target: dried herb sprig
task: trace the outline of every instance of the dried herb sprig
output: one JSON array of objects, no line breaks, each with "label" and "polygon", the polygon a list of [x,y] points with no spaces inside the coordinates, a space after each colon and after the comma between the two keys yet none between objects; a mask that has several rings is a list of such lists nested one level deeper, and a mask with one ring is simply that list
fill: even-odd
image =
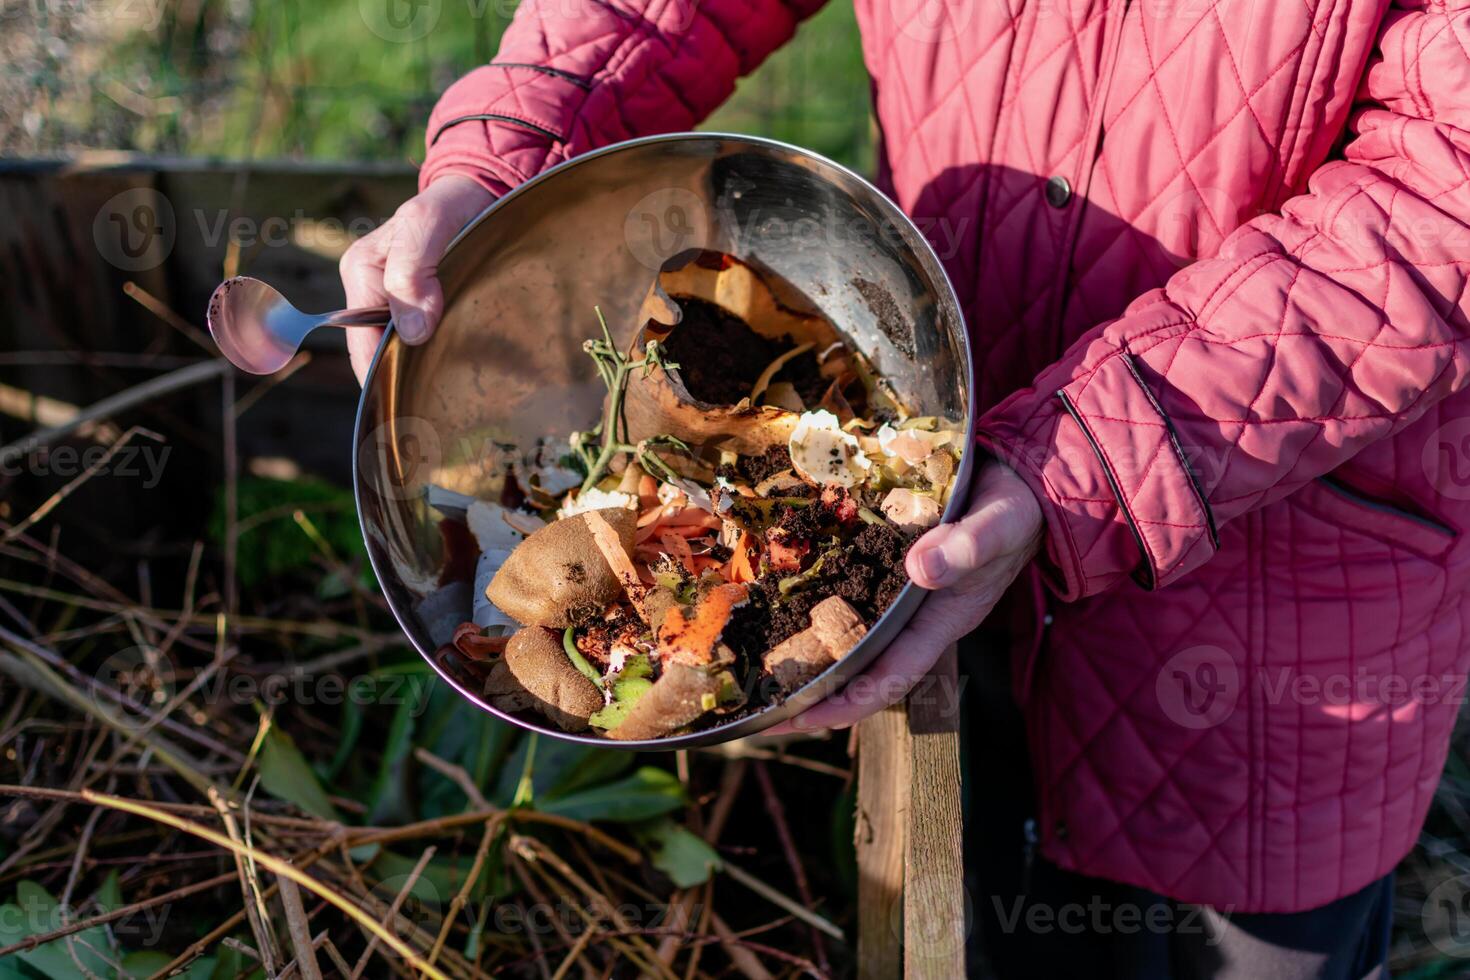
[{"label": "dried herb sprig", "polygon": [[680,366],[667,360],[662,346],[655,340],[648,340],[641,358],[634,360],[625,355],[616,345],[600,307],[594,307],[603,336],[585,341],[582,348],[592,359],[608,391],[602,420],[591,430],[573,433],[570,438],[570,446],[585,468],[586,476],[581,486],[581,493],[591,489],[604,477],[612,461],[620,454],[631,455],[647,471],[668,480],[678,480],[678,474],[652,450],[663,446],[690,453],[690,446],[673,436],[662,434],[650,437],[633,444],[629,442],[623,409],[628,379],[632,372],[641,369],[648,375],[656,366],[668,372]]}]

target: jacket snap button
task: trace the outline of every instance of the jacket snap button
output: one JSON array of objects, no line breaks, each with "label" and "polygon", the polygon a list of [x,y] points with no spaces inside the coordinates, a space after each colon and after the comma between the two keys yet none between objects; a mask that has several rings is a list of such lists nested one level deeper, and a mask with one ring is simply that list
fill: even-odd
[{"label": "jacket snap button", "polygon": [[1064,176],[1053,176],[1045,184],[1045,196],[1047,201],[1052,207],[1060,209],[1068,204],[1072,195],[1072,189],[1069,181]]}]

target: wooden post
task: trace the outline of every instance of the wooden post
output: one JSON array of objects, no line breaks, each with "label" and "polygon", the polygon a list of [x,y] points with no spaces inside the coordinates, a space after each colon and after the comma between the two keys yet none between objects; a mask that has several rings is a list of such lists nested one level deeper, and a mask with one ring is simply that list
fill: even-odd
[{"label": "wooden post", "polygon": [[948,651],[905,701],[863,720],[858,731],[858,801],[855,828],[859,877],[858,966],[861,979],[964,977],[967,898],[963,883],[958,712],[959,692],[954,650]]},{"label": "wooden post", "polygon": [[858,876],[858,975],[861,980],[890,980],[900,975],[902,965],[903,885],[910,784],[910,748],[906,706],[900,702],[861,721],[858,732],[858,796],[854,827]]}]

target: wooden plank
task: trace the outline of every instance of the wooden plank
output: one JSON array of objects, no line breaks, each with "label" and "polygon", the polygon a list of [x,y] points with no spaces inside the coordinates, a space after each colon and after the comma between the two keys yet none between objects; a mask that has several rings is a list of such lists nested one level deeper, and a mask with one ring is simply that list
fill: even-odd
[{"label": "wooden plank", "polygon": [[903,885],[906,841],[905,824],[909,801],[910,771],[910,740],[906,706],[898,703],[861,721],[857,735],[857,808],[854,831],[859,878],[858,895],[858,975],[861,980],[889,980],[900,975],[903,962]]},{"label": "wooden plank", "polygon": [[965,976],[967,896],[964,883],[959,735],[959,691],[955,650],[951,647],[909,697],[907,704],[910,786],[904,856],[903,928],[904,977],[949,980]]}]

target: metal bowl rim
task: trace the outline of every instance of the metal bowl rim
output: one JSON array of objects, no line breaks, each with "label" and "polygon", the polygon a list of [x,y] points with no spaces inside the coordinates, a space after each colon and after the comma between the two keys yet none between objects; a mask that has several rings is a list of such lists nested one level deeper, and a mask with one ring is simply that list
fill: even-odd
[{"label": "metal bowl rim", "polygon": [[[964,363],[966,405],[966,442],[950,500],[941,517],[942,522],[952,521],[966,505],[973,470],[978,417],[975,401],[975,365],[964,315],[948,273],[927,238],[902,208],[866,177],[822,154],[797,145],[765,137],[723,132],[677,132],[640,137],[607,145],[573,157],[543,171],[498,197],[461,229],[446,246],[445,257],[500,207],[559,173],[593,161],[602,156],[652,144],[703,141],[740,143],[806,156],[852,180],[893,211],[893,217],[912,232],[937,271],[959,321],[958,340]],[[787,699],[716,725],[660,739],[617,741],[593,735],[571,733],[546,725],[533,723],[497,708],[459,682],[438,664],[432,650],[423,649],[401,610],[384,589],[389,608],[408,641],[437,675],[471,703],[513,726],[564,741],[630,751],[666,751],[725,742],[757,734],[777,723],[773,720],[763,725],[753,723],[790,703]],[[353,496],[365,545],[369,543],[363,500],[360,452],[368,393],[396,323],[390,320],[376,349],[360,391],[353,431]],[[910,579],[854,648],[795,693],[813,688],[832,676],[888,622],[893,612],[906,605],[912,593],[928,593]],[[367,548],[370,565],[381,586],[385,575],[370,544]],[[922,603],[922,596],[906,617],[910,620]],[[738,728],[753,728],[741,734],[721,736]],[[876,652],[853,677],[870,667]]]}]

